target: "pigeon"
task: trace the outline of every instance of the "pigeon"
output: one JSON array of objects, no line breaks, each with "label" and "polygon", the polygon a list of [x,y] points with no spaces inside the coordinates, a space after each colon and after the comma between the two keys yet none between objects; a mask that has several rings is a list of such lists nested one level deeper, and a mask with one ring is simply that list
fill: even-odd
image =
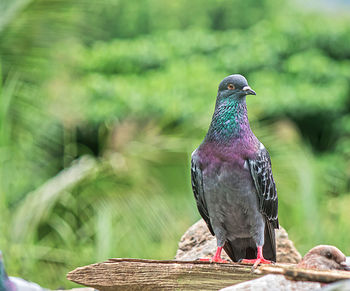
[{"label": "pigeon", "polygon": [[15,291],[16,289],[16,288],[13,282],[11,282],[5,270],[3,262],[1,250],[0,253],[0,291]]},{"label": "pigeon", "polygon": [[311,249],[303,258],[299,263],[297,267],[309,269],[326,270],[341,270],[350,271],[350,267],[347,264],[345,255],[337,248],[335,246],[325,245],[320,245]]},{"label": "pigeon", "polygon": [[43,288],[37,284],[32,282],[29,282],[21,278],[15,277],[9,277],[6,272],[5,268],[3,263],[2,254],[0,250],[0,291],[43,291],[48,290]]},{"label": "pigeon", "polygon": [[[278,274],[269,274],[253,280],[247,281],[221,289],[220,291],[238,291],[257,290],[261,291],[282,290],[314,290],[335,291],[339,290],[350,291],[350,280],[343,280],[330,284],[324,284],[320,282],[312,281],[301,281],[290,279],[292,278],[287,279],[284,275]],[[333,246],[325,245],[319,245],[319,246],[312,248],[304,257],[296,267],[302,268],[322,270],[350,270],[348,266],[346,265],[345,256],[339,249]],[[293,271],[291,274],[289,268],[289,273],[295,278],[298,274],[298,270],[295,270],[293,266]]]},{"label": "pigeon", "polygon": [[220,256],[223,248],[233,261],[256,266],[261,263],[266,264],[276,261],[276,254],[275,229],[279,227],[278,218],[278,201],[275,183],[272,175],[271,160],[268,152],[264,146],[253,133],[250,127],[247,114],[246,95],[256,95],[249,85],[245,77],[236,73],[223,79],[219,85],[215,108],[209,129],[202,143],[192,154],[191,165],[191,179],[193,191],[199,213],[206,223],[212,235],[216,235],[217,249],[215,254],[210,260],[211,262],[226,263]]}]

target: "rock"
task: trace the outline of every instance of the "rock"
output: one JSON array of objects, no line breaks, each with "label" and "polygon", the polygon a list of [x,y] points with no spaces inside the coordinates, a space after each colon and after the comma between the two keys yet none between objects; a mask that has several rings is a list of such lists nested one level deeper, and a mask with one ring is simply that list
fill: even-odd
[{"label": "rock", "polygon": [[285,229],[281,226],[278,227],[280,228],[275,230],[276,238],[276,240],[277,262],[282,263],[286,263],[297,264],[302,258],[301,254],[298,251],[295,247],[293,242],[289,239],[288,234]]},{"label": "rock", "polygon": [[[175,257],[178,260],[195,260],[199,258],[211,258],[216,250],[216,241],[215,237],[211,235],[203,219],[200,220],[189,228],[182,237],[179,243],[179,247]],[[291,263],[296,264],[301,260],[301,256],[294,246],[293,242],[289,240],[287,232],[280,226],[280,229],[276,230],[277,256],[277,262],[282,263]],[[228,260],[229,258],[223,250],[222,258]]]},{"label": "rock", "polygon": [[350,279],[348,280],[343,280],[330,284],[327,285],[320,290],[325,291],[350,291]]},{"label": "rock", "polygon": [[299,281],[295,281],[287,279],[282,275],[269,274],[257,279],[252,280],[237,284],[233,286],[227,287],[220,291],[253,291],[257,290],[262,291],[284,291],[282,290],[289,291],[303,291],[319,289],[323,286],[319,282]]},{"label": "rock", "polygon": [[[175,259],[180,260],[187,260],[185,261],[195,260],[198,258],[207,258],[212,257],[214,252],[216,248],[216,242],[215,237],[211,235],[203,219],[201,219],[190,227],[184,234],[181,238],[179,243],[179,247],[176,254]],[[228,257],[224,251],[221,258],[228,259]]]}]

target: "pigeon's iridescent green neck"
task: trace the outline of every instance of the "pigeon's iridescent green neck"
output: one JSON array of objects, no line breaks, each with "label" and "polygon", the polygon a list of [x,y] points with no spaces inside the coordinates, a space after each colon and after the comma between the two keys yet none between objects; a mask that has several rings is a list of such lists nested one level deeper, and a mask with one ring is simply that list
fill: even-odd
[{"label": "pigeon's iridescent green neck", "polygon": [[217,101],[211,124],[208,133],[206,137],[207,140],[217,141],[221,143],[224,142],[228,142],[235,138],[238,138],[250,133],[251,131],[247,115],[247,109],[245,100],[230,99],[229,98]]}]

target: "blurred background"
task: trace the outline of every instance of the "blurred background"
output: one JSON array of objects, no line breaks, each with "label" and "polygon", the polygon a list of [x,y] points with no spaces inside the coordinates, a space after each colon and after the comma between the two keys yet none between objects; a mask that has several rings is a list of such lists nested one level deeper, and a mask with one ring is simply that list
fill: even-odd
[{"label": "blurred background", "polygon": [[180,0],[174,1],[152,0],[103,0],[99,1],[69,0],[0,0],[0,9],[0,245],[9,274],[31,280],[50,288],[75,286],[65,279],[65,274],[76,267],[115,257],[170,259],[175,255],[178,241],[187,228],[199,219],[190,184],[190,155],[203,139],[210,123],[219,82],[229,74],[240,73],[246,76],[250,85],[258,94],[247,99],[252,129],[270,151],[279,197],[279,215],[281,223],[302,254],[317,244],[333,244],[350,256],[350,1],[317,1],[245,0]]}]

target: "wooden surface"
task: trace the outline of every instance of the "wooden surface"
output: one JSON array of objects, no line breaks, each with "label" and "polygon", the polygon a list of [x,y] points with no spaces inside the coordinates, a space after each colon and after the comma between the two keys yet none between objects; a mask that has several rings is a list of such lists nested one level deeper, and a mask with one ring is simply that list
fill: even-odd
[{"label": "wooden surface", "polygon": [[263,265],[258,268],[254,273],[263,274],[279,274],[283,275],[289,279],[299,281],[311,281],[323,283],[330,283],[341,280],[346,279],[350,279],[350,271],[340,271],[336,270],[330,271],[325,271],[309,269],[299,269],[294,265],[287,266],[269,265]]},{"label": "wooden surface", "polygon": [[350,279],[350,272],[342,271],[323,271],[300,269],[296,268],[296,265],[290,264],[263,265],[254,270],[250,266],[232,263],[226,264],[221,264],[197,261],[183,261],[169,260],[165,261],[136,259],[110,259],[108,261],[77,268],[66,275],[68,279],[79,284],[95,288],[101,291],[122,290],[219,290],[223,288],[260,277],[266,274],[274,274],[283,275],[289,279],[299,281],[311,281],[325,283],[333,282],[344,279]]},{"label": "wooden surface", "polygon": [[68,280],[103,291],[108,290],[190,290],[218,290],[225,287],[262,276],[251,272],[251,266],[246,266],[232,263],[228,264],[212,264],[207,262],[191,261],[164,261],[152,260],[130,259],[110,259],[109,261],[90,265],[78,268],[70,272],[67,276]]}]

